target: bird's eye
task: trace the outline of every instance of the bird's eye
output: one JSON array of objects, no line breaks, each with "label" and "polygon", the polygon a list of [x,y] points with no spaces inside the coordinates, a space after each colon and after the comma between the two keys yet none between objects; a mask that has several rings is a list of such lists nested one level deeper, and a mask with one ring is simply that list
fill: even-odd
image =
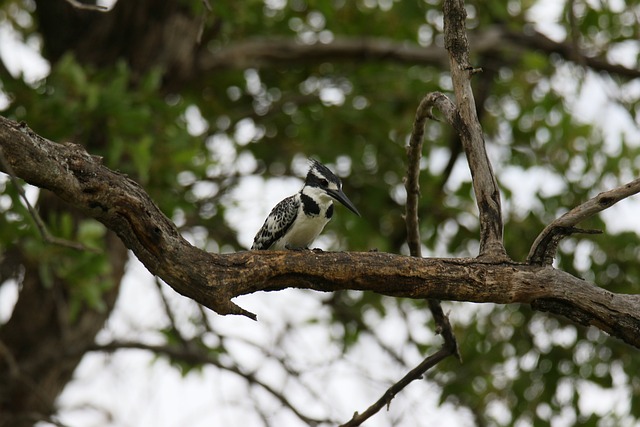
[{"label": "bird's eye", "polygon": [[328,181],[326,179],[322,179],[321,178],[320,183],[323,187],[327,187],[328,185]]}]

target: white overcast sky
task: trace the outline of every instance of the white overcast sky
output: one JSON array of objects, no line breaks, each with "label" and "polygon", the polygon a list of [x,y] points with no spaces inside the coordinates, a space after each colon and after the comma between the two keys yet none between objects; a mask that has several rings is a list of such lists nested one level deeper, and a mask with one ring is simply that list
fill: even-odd
[{"label": "white overcast sky", "polygon": [[[247,403],[245,382],[235,376],[210,368],[183,377],[162,359],[156,360],[148,353],[140,351],[123,351],[110,356],[95,354],[85,357],[61,398],[61,421],[69,426],[132,426],[139,427],[261,425]],[[317,391],[324,399],[317,399],[300,390],[293,398],[310,412],[322,413],[330,406],[333,417],[345,420],[355,411],[365,409],[394,381],[403,375],[376,346],[364,340],[345,360],[338,360],[339,350],[330,341],[330,331],[316,327],[293,336],[279,350],[290,362],[312,367],[307,382],[319,385]],[[312,313],[330,316],[320,304],[318,294],[298,290],[244,296],[236,302],[259,315],[259,323],[236,317],[209,316],[219,333],[239,337],[233,343],[235,356],[246,366],[258,369],[267,360],[242,340],[270,347],[289,323],[300,323]],[[106,342],[112,339],[139,340],[149,343],[161,343],[162,339],[154,331],[167,322],[151,276],[132,255],[117,306],[97,341]],[[640,145],[639,123],[633,123],[612,99],[616,97],[614,86],[598,75],[590,73],[580,90],[569,74],[555,82],[569,95],[579,94],[569,106],[583,120],[601,127],[605,132],[605,146],[614,149],[624,136],[629,143]],[[276,202],[298,190],[302,180],[298,177],[265,180],[252,176],[240,181],[229,217],[235,218],[240,240],[247,248],[267,213]],[[470,415],[446,405],[438,406],[439,390],[433,383],[410,385],[392,404],[392,411],[413,413],[407,419],[421,426],[426,418],[429,426],[472,426]],[[34,82],[47,76],[50,65],[37,54],[37,41],[26,46],[6,25],[0,24],[0,55],[12,74],[23,73],[27,81]],[[518,191],[518,206],[530,206],[534,192],[553,183],[553,178],[541,170],[536,178],[508,165],[495,165],[499,180]],[[611,232],[640,229],[637,219],[640,202],[636,198],[619,204],[605,212]],[[539,29],[553,38],[563,38],[564,30],[555,23],[564,4],[555,0],[541,0],[532,13]],[[596,387],[579,403],[585,410],[600,413],[625,409],[619,397],[623,392],[606,392]],[[390,346],[400,345],[407,332],[407,325],[395,315],[370,319],[383,334]],[[17,296],[17,286],[3,286],[0,290],[0,322],[7,319]],[[180,316],[187,318],[195,305],[165,286],[164,293]],[[285,382],[285,375],[276,366],[259,370],[260,378],[284,389],[293,386]],[[636,44],[610,53],[612,59],[631,67],[639,48]],[[458,305],[451,313],[453,323],[469,321],[468,311],[490,309],[489,305]],[[430,334],[423,314],[415,312],[410,320],[412,333]],[[191,132],[200,133],[205,125],[196,110],[188,114]],[[301,425],[295,418],[285,414],[272,419],[274,425],[289,426]],[[640,82],[627,84],[625,96],[640,97]],[[390,418],[376,415],[367,426],[387,426]],[[498,418],[506,416],[508,410],[497,404],[489,410]],[[555,426],[571,426],[576,419],[566,414]],[[251,123],[237,131],[241,140],[252,133]],[[270,403],[271,397],[259,392],[251,395],[251,399]],[[409,365],[420,363],[421,355],[404,354]],[[234,149],[230,141],[218,141],[215,146],[230,150],[232,158]],[[435,170],[440,167],[437,153],[430,160]],[[453,179],[464,179],[468,172],[461,169]],[[0,93],[0,107],[6,105],[7,99]],[[614,7],[624,7],[624,1],[613,1]],[[325,367],[323,361],[337,359],[330,364]],[[327,246],[328,242],[320,240],[319,247]],[[38,190],[30,190],[33,198]],[[379,381],[365,380],[370,376]]]}]

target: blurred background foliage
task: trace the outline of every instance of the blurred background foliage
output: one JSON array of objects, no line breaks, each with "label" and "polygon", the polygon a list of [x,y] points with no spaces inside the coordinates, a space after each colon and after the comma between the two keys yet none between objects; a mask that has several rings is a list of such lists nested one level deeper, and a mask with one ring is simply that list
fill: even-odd
[{"label": "blurred background foliage", "polygon": [[[263,192],[287,177],[304,175],[307,157],[316,157],[342,176],[346,193],[362,213],[361,219],[340,208],[319,242],[325,249],[406,253],[404,218],[405,149],[418,103],[427,92],[441,91],[453,97],[443,42],[441,1],[257,0],[206,4],[199,0],[172,1],[173,6],[203,25],[203,40],[196,48],[202,55],[214,55],[254,39],[273,42],[273,59],[200,71],[180,80],[160,61],[148,67],[137,67],[126,53],[103,61],[73,52],[77,39],[48,40],[42,24],[47,18],[42,1],[4,0],[0,4],[3,37],[12,37],[41,54],[49,68],[43,78],[29,79],[28,73],[17,73],[5,57],[1,71],[2,115],[23,122],[50,140],[83,144],[91,154],[103,156],[105,165],[134,177],[195,244],[213,252],[245,251],[271,205]],[[638,177],[640,169],[640,86],[637,78],[588,66],[586,56],[633,70],[639,69],[640,7],[638,1],[490,1],[467,1],[473,63],[484,70],[472,82],[488,148],[502,190],[506,250],[515,261],[524,261],[535,237],[550,220],[598,193]],[[497,306],[445,303],[452,316],[464,364],[448,359],[428,374],[447,403],[468,415],[477,426],[576,425],[640,425],[640,381],[637,351],[604,334],[522,306]],[[52,233],[104,250],[105,256],[57,248],[43,243],[9,180],[0,183],[0,249],[5,259],[19,247],[18,263],[39,265],[44,289],[54,276],[67,283],[71,323],[81,310],[109,310],[100,293],[115,286],[104,279],[111,267],[100,224],[63,214],[47,215]],[[435,121],[427,126],[421,183],[420,220],[425,255],[443,257],[474,257],[478,251],[478,224],[469,173],[457,138],[447,126]],[[353,292],[305,296],[321,302],[323,314],[290,326],[289,334],[301,333],[312,325],[324,325],[345,357],[367,337],[391,356],[390,362],[405,369],[416,363],[415,354],[426,355],[438,348],[439,340],[428,334],[413,338],[411,330],[432,329],[428,316],[411,322],[412,313],[428,311],[424,301],[409,301]],[[556,266],[614,292],[640,293],[639,230],[617,214],[593,219],[580,226],[604,230],[602,235],[574,236],[561,244]],[[345,39],[442,49],[439,61],[403,61],[357,55],[278,61],[278,42],[293,39],[302,46],[339,44]],[[170,346],[192,341],[214,361],[233,356],[222,334],[202,320],[209,316],[193,308],[191,317],[157,328]],[[375,323],[390,316],[400,319],[407,336],[400,346],[389,346]],[[585,390],[594,394],[614,392],[620,397],[605,411],[595,411],[582,401]],[[568,55],[535,42],[541,34],[570,48]],[[501,34],[490,47],[473,48],[493,30]],[[175,359],[176,367],[187,373],[201,362]],[[127,30],[121,27],[121,40],[125,47]],[[403,417],[393,413],[389,418],[401,423]],[[220,363],[216,368],[232,370],[230,364]],[[514,42],[513,34],[524,37],[525,42]]]}]

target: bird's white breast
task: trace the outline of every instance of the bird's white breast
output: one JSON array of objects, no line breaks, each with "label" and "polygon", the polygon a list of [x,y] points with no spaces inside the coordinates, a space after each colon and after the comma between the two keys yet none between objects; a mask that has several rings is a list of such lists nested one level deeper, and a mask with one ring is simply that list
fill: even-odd
[{"label": "bird's white breast", "polygon": [[288,249],[305,248],[309,247],[321,232],[330,219],[326,217],[327,210],[332,204],[332,199],[324,193],[313,189],[304,192],[314,198],[320,209],[319,215],[305,215],[302,202],[298,208],[298,213],[294,222],[291,227],[283,237],[273,245],[272,249],[279,250]]},{"label": "bird's white breast", "polygon": [[320,215],[313,217],[308,217],[301,213],[301,217],[295,221],[283,239],[281,239],[274,245],[274,249],[285,249],[286,245],[288,249],[303,248],[308,247],[322,231],[329,220],[324,215]]}]

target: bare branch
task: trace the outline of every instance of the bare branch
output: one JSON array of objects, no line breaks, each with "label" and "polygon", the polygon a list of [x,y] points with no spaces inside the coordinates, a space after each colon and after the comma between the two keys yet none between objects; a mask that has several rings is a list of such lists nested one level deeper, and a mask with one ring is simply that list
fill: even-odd
[{"label": "bare branch", "polygon": [[[356,38],[338,37],[330,43],[304,44],[288,38],[265,38],[251,39],[229,44],[216,51],[202,50],[198,58],[200,73],[220,69],[241,69],[249,67],[272,67],[287,63],[309,63],[325,61],[383,61],[414,65],[429,65],[445,68],[449,59],[438,45],[423,46],[381,38]],[[575,51],[572,41],[557,42],[536,31],[516,32],[497,25],[486,30],[473,32],[471,36],[471,46],[475,54],[513,59],[533,50],[538,50],[544,54],[556,53],[566,60],[587,66],[595,71],[601,71],[624,78],[631,79],[640,77],[640,69],[628,68],[597,57],[586,56]]]},{"label": "bare branch", "polygon": [[266,391],[276,398],[280,403],[308,425],[312,426],[327,422],[327,420],[315,419],[302,413],[281,393],[268,384],[258,379],[254,372],[244,372],[239,366],[226,364],[217,358],[212,356],[205,351],[193,347],[187,348],[168,345],[152,345],[139,342],[118,342],[116,341],[101,345],[96,344],[84,349],[83,353],[88,351],[110,353],[120,350],[133,349],[143,350],[168,357],[170,359],[180,361],[189,364],[211,365],[223,370],[231,372],[245,379],[249,384],[258,386]]},{"label": "bare branch", "polygon": [[[454,105],[444,94],[436,92],[428,95],[422,100],[417,111],[409,146],[408,151],[408,165],[405,185],[407,192],[406,214],[405,218],[407,230],[407,240],[411,255],[415,257],[422,257],[419,227],[418,202],[420,194],[419,186],[420,160],[422,152],[423,138],[425,123],[427,118],[433,118],[432,113],[433,107],[438,107],[449,123],[457,123],[458,116]],[[445,342],[444,346],[452,349],[453,353],[460,359],[457,342],[452,330],[448,317],[444,314],[439,300],[429,299],[428,303],[437,327],[437,332],[443,335]]]},{"label": "bare branch", "polygon": [[522,53],[526,50],[535,49],[547,54],[555,53],[559,55],[564,59],[568,61],[575,61],[579,65],[585,65],[595,71],[601,71],[624,78],[632,79],[640,77],[640,68],[628,68],[620,64],[611,63],[605,58],[601,57],[584,55],[574,50],[575,47],[571,41],[557,42],[551,39],[545,35],[536,31],[530,32],[501,30],[501,40],[507,45],[512,44],[518,48]]},{"label": "bare branch", "polygon": [[465,26],[466,12],[463,0],[450,0],[444,2],[444,22],[445,46],[449,52],[451,76],[456,96],[457,108],[460,120],[456,129],[460,136],[467,158],[471,172],[474,190],[479,210],[480,230],[480,257],[492,257],[498,259],[508,259],[503,242],[503,227],[500,195],[496,179],[486,152],[482,129],[478,120],[473,93],[471,88],[470,77],[477,70],[469,63],[469,46]]},{"label": "bare branch", "polygon": [[361,414],[356,412],[350,420],[339,427],[347,427],[358,426],[385,407],[389,405],[394,396],[408,385],[415,380],[421,379],[426,371],[436,365],[441,361],[452,354],[453,349],[444,346],[439,351],[428,357],[408,373],[403,378],[388,389],[378,401],[377,401]]},{"label": "bare branch", "polygon": [[528,263],[536,265],[550,265],[555,255],[559,241],[570,234],[577,233],[585,233],[593,234],[593,231],[583,230],[575,228],[575,225],[610,207],[616,203],[624,199],[640,192],[640,178],[619,187],[599,194],[593,198],[569,211],[549,224],[537,237],[532,246],[527,258]]},{"label": "bare branch", "polygon": [[446,65],[446,57],[439,46],[427,46],[409,45],[382,38],[339,38],[330,43],[303,44],[293,39],[282,38],[265,38],[253,39],[231,44],[215,52],[203,51],[199,59],[200,69],[204,72],[217,69],[231,69],[253,67],[264,67],[273,66],[284,63],[316,62],[329,60],[333,61],[380,60],[412,64],[437,64],[442,66]]},{"label": "bare branch", "polygon": [[419,229],[418,200],[420,196],[419,177],[425,124],[427,119],[434,119],[432,110],[435,106],[443,113],[450,124],[453,124],[457,115],[454,104],[443,94],[439,92],[435,92],[429,94],[423,98],[417,110],[408,149],[408,161],[407,176],[405,182],[405,186],[407,194],[406,211],[405,218],[407,230],[407,242],[412,255],[420,257],[421,255]]},{"label": "bare branch", "polygon": [[306,251],[250,251],[221,255],[207,253],[193,246],[180,236],[175,226],[158,208],[140,186],[125,176],[108,169],[81,147],[73,144],[60,145],[42,138],[26,127],[0,116],[0,139],[7,161],[17,176],[34,185],[50,190],[82,212],[100,221],[119,236],[151,273],[160,277],[175,290],[221,314],[239,314],[256,317],[230,302],[233,297],[266,290],[273,291],[291,287],[327,291],[350,289],[375,292],[396,297],[482,302],[536,304],[543,300],[556,302],[548,309],[581,324],[591,324],[640,349],[640,296],[611,293],[590,283],[553,268],[484,259],[443,259],[410,257],[374,252],[354,253]]},{"label": "bare branch", "polygon": [[[407,198],[405,219],[407,230],[407,239],[411,256],[422,258],[418,212],[420,162],[425,124],[428,117],[433,119],[432,110],[434,106],[439,106],[449,122],[453,122],[456,115],[454,104],[444,95],[438,92],[429,94],[423,99],[418,108],[408,149],[408,157],[407,176],[405,182],[407,193]],[[436,331],[444,336],[444,346],[436,353],[428,357],[400,380],[389,388],[382,397],[361,414],[356,412],[351,420],[342,426],[355,426],[360,425],[383,408],[390,405],[392,398],[413,381],[422,377],[426,371],[448,356],[456,354],[460,360],[457,342],[448,318],[444,313],[439,300],[433,299],[428,299],[428,304],[436,324]]]}]

